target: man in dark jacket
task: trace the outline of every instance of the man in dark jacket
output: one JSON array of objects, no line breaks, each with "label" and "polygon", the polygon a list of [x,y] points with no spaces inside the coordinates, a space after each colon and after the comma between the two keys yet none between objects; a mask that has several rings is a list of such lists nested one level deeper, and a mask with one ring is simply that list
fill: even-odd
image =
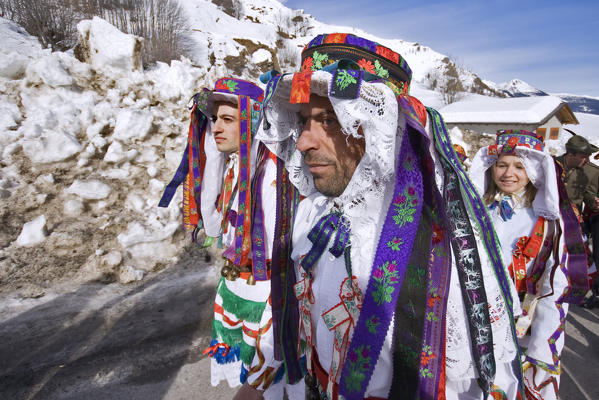
[{"label": "man in dark jacket", "polygon": [[590,155],[595,152],[599,151],[598,147],[591,144],[582,136],[576,135],[569,139],[566,145],[566,153],[555,159],[563,165],[565,177],[564,180],[569,198],[577,207],[580,213],[582,213],[583,202],[589,208],[599,210],[599,200],[596,196],[597,194],[599,175],[599,169],[590,166],[584,167],[588,164]]}]

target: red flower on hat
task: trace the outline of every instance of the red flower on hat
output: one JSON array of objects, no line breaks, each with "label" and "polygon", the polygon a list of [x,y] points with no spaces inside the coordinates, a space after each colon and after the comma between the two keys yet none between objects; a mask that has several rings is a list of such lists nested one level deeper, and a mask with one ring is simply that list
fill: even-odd
[{"label": "red flower on hat", "polygon": [[229,87],[225,84],[224,80],[220,79],[222,80],[218,80],[215,85],[215,90],[220,91],[229,91]]},{"label": "red flower on hat", "polygon": [[365,70],[366,71],[373,74],[375,73],[375,67],[373,63],[369,60],[367,60],[364,58],[363,58],[357,62],[359,66]]},{"label": "red flower on hat", "polygon": [[345,43],[345,40],[347,36],[347,34],[341,33],[332,33],[334,34],[330,34],[325,38],[324,43]]},{"label": "red flower on hat", "polygon": [[507,141],[507,145],[512,148],[516,146],[518,143],[518,138],[516,137],[512,137]]},{"label": "red flower on hat", "polygon": [[394,63],[398,63],[399,61],[399,54],[386,47],[377,45],[376,48],[376,54],[380,55],[389,60],[393,61]]},{"label": "red flower on hat", "polygon": [[308,58],[304,59],[302,66],[302,71],[311,71],[313,66],[313,58],[311,57],[306,57]]},{"label": "red flower on hat", "polygon": [[490,145],[488,149],[488,155],[497,155],[498,153],[497,145],[495,143],[494,145]]}]

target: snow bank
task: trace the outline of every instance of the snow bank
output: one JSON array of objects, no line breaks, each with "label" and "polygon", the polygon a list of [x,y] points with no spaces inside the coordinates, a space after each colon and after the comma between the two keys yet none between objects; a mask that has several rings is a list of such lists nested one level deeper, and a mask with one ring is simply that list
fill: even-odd
[{"label": "snow bank", "polygon": [[126,71],[138,70],[142,69],[141,54],[143,39],[132,35],[122,33],[116,28],[101,18],[95,17],[91,20],[86,20],[82,21],[76,26],[79,34],[79,43],[76,52],[80,60],[84,61],[88,63],[98,70],[109,68],[114,68]]}]

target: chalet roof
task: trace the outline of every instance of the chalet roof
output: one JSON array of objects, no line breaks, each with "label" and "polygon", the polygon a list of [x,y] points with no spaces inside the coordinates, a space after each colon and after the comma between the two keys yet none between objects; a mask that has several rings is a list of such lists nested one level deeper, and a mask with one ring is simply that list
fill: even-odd
[{"label": "chalet roof", "polygon": [[575,124],[579,123],[568,104],[559,97],[551,96],[533,96],[509,98],[479,97],[474,101],[470,100],[452,103],[439,110],[445,122],[453,124],[502,124],[506,125],[513,124],[526,124],[541,125],[548,121],[555,114],[563,124]]}]

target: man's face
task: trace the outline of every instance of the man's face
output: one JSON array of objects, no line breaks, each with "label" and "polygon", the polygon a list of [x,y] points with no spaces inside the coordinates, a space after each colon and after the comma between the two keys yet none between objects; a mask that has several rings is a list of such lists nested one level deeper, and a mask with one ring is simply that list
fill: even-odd
[{"label": "man's face", "polygon": [[308,104],[302,104],[300,112],[303,129],[297,144],[297,148],[304,153],[304,161],[308,165],[313,176],[315,188],[321,193],[330,197],[337,197],[343,193],[351,178],[365,151],[365,142],[363,138],[348,137],[342,131],[336,115],[328,98],[323,97],[312,94]]},{"label": "man's face", "polygon": [[589,160],[589,155],[584,153],[568,153],[566,154],[566,158],[565,160],[568,168],[579,168],[585,165]]},{"label": "man's face", "polygon": [[212,130],[216,143],[217,148],[220,152],[231,153],[239,151],[239,132],[238,109],[236,105],[232,103],[219,101],[214,103],[213,114],[212,118],[213,122],[213,126]]}]

